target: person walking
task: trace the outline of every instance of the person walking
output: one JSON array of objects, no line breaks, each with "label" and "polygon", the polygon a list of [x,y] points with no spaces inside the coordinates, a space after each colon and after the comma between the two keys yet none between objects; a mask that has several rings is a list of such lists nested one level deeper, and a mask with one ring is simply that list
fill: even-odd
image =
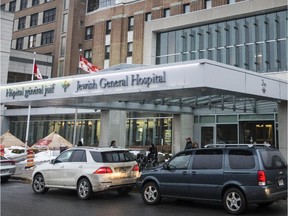
[{"label": "person walking", "polygon": [[193,147],[192,141],[191,137],[187,137],[186,139],[186,143],[185,150],[192,149]]},{"label": "person walking", "polygon": [[111,149],[112,148],[115,148],[116,146],[116,141],[114,140],[112,140],[110,144]]}]

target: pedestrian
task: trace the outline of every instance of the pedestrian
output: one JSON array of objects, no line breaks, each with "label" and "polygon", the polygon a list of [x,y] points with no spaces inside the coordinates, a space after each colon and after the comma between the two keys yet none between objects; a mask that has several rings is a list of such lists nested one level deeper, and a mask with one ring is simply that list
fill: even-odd
[{"label": "pedestrian", "polygon": [[197,142],[193,142],[192,144],[192,148],[198,148],[198,143]]},{"label": "pedestrian", "polygon": [[192,149],[193,148],[192,141],[191,137],[186,137],[188,138],[184,138],[186,139],[186,143],[185,150]]},{"label": "pedestrian", "polygon": [[116,141],[114,140],[112,140],[110,146],[111,148],[115,148],[116,146]]},{"label": "pedestrian", "polygon": [[78,146],[83,146],[83,145],[82,141],[79,141],[77,145]]},{"label": "pedestrian", "polygon": [[158,151],[154,144],[151,144],[149,150],[148,157],[148,161],[150,160],[152,161],[152,165],[155,166],[157,164],[158,160]]}]

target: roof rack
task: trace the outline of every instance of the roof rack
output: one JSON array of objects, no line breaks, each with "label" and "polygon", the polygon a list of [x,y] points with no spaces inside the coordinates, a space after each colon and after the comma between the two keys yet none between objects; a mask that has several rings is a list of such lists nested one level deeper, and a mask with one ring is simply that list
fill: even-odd
[{"label": "roof rack", "polygon": [[203,147],[205,148],[215,148],[220,147],[225,148],[229,147],[227,148],[231,147],[229,148],[238,147],[250,147],[248,148],[257,147],[271,147],[271,145],[269,144],[208,144]]}]

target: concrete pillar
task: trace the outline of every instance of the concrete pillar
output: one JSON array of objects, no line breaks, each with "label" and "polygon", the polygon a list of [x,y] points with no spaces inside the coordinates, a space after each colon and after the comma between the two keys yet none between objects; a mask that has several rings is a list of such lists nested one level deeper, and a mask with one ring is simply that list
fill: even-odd
[{"label": "concrete pillar", "polygon": [[287,137],[288,130],[287,125],[288,118],[287,111],[287,101],[280,101],[282,102],[278,104],[278,127],[279,145],[279,149],[286,159],[286,161],[288,157],[287,153],[287,144],[288,146]]},{"label": "concrete pillar", "polygon": [[186,142],[185,138],[190,137],[193,139],[192,135],[193,135],[194,115],[184,114],[178,115],[180,114],[175,114],[174,116],[173,114],[172,129],[173,127],[172,134],[172,153],[173,155],[178,152],[184,150],[186,143]]},{"label": "concrete pillar", "polygon": [[112,110],[102,110],[101,113],[101,118],[100,135],[100,139],[99,146],[110,146],[111,141],[114,140],[116,141],[116,146],[118,146],[125,147],[126,139],[126,111]]}]

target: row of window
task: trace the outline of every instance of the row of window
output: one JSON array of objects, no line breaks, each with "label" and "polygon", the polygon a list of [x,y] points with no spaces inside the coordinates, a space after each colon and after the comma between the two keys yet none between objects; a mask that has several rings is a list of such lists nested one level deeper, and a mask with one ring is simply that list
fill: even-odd
[{"label": "row of window", "polygon": [[[131,57],[133,54],[133,42],[128,42],[127,45],[127,57]],[[92,60],[92,49],[88,49],[90,50],[84,50],[84,58],[88,60],[90,63]],[[105,59],[109,59],[110,57],[110,45],[106,45],[105,48]]]},{"label": "row of window", "polygon": [[[47,23],[55,21],[56,15],[56,8],[52,8],[54,9],[50,9],[43,12],[43,23]],[[39,14],[37,13],[33,14],[31,14],[30,23],[30,27],[33,27],[38,25],[38,18]],[[24,17],[19,18],[18,25],[18,30],[23,29],[25,29],[26,25],[26,16]]]},{"label": "row of window", "polygon": [[[15,12],[16,10],[16,0],[9,2],[9,6],[8,11],[11,12]],[[22,10],[27,8],[28,6],[28,0],[21,0],[20,2],[20,6],[19,10]],[[32,5],[31,5],[32,7],[38,5],[39,5],[40,1],[41,0],[32,0]],[[5,4],[2,4],[1,6],[1,10],[5,10]],[[44,0],[44,3],[48,3],[49,2],[54,0]]]},{"label": "row of window", "polygon": [[287,70],[287,19],[288,19],[286,11],[250,17],[207,25],[195,27],[160,33],[157,36],[156,64],[162,64],[176,62],[206,58],[223,63],[239,67],[258,72],[283,71]]},{"label": "row of window", "polygon": [[[87,5],[87,13],[97,10],[104,7],[107,7],[115,5],[116,1],[117,0],[88,0]],[[183,7],[183,13],[191,12],[190,11],[190,4],[184,4]],[[208,9],[212,7],[212,0],[205,0],[205,8]],[[164,17],[170,16],[170,10],[171,9],[168,8],[164,9]],[[233,4],[237,1],[235,0],[227,0],[226,4]]]},{"label": "row of window", "polygon": [[[44,32],[41,34],[41,45],[47,45],[53,43],[54,39],[54,30],[50,31]],[[36,47],[37,37],[37,36],[35,33],[34,35],[30,35],[28,38],[28,48],[31,48]],[[18,50],[20,50],[24,49],[24,37],[21,37],[16,39],[16,47],[14,47]]]}]

